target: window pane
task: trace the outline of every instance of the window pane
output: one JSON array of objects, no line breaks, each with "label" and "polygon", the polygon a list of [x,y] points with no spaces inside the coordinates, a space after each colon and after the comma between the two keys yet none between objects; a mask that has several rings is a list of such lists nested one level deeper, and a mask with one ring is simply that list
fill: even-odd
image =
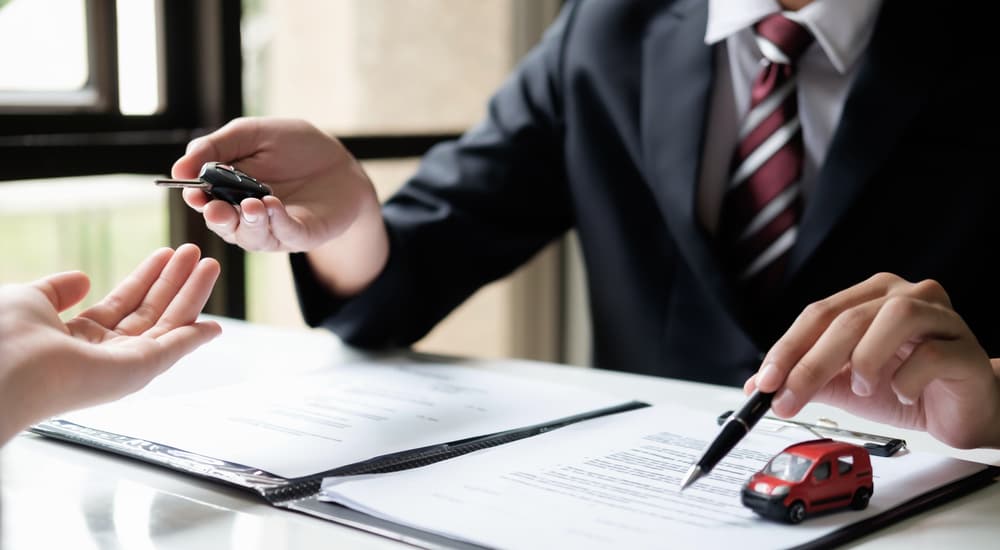
[{"label": "window pane", "polygon": [[62,92],[80,90],[86,85],[89,77],[85,0],[0,0],[0,53],[0,99],[5,103],[16,103],[18,98],[11,96],[16,92]]},{"label": "window pane", "polygon": [[156,0],[123,0],[116,3],[117,19],[119,93],[120,113],[127,115],[151,115],[159,111],[161,107],[159,76],[158,35]]},{"label": "window pane", "polygon": [[505,77],[514,61],[513,0],[341,0],[245,0],[243,30],[246,103],[249,113],[300,117],[337,134],[445,133],[465,130],[482,116],[486,99]]},{"label": "window pane", "polygon": [[61,271],[82,270],[90,276],[93,289],[82,304],[72,309],[70,315],[99,300],[155,249],[168,243],[166,191],[153,186],[150,176],[126,175],[78,178],[0,183],[0,255],[4,260],[0,265],[0,283],[29,282],[42,276]]}]

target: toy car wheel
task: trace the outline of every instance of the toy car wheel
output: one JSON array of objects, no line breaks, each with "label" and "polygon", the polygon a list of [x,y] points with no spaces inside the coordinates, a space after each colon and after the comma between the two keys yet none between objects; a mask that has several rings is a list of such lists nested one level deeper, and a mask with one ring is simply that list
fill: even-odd
[{"label": "toy car wheel", "polygon": [[804,520],[806,513],[805,506],[802,501],[795,501],[788,507],[786,517],[789,523],[798,524]]},{"label": "toy car wheel", "polygon": [[868,506],[872,493],[871,489],[867,487],[859,487],[855,493],[851,503],[851,508],[855,510],[863,510]]}]

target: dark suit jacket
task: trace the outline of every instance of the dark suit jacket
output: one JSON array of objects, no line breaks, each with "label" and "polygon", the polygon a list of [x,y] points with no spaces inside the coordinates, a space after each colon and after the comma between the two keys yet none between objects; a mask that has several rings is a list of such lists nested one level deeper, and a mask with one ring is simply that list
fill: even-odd
[{"label": "dark suit jacket", "polygon": [[750,311],[721,269],[711,241],[695,217],[695,200],[703,133],[713,76],[713,54],[703,40],[707,17],[706,2],[699,0],[585,0],[569,4],[555,25],[491,100],[487,118],[456,142],[439,145],[427,154],[417,174],[383,208],[393,247],[386,270],[365,293],[344,303],[320,289],[300,256],[292,257],[302,306],[309,324],[324,324],[355,345],[375,347],[410,345],[481,285],[505,275],[570,228],[578,230],[587,270],[593,319],[595,364],[600,367],[719,383],[740,384],[759,366],[760,356],[805,306],[883,270],[914,280],[937,278],[992,356],[999,355],[1000,275],[992,262],[998,244],[996,140],[985,131],[995,124],[996,93],[982,82],[996,59],[959,20],[919,2],[886,0],[845,105],[843,116],[805,210],[782,290],[767,309]]}]

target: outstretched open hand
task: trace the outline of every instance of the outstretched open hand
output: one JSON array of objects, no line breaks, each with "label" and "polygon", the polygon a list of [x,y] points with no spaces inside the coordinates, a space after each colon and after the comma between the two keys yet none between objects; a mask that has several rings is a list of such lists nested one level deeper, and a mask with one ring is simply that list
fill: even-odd
[{"label": "outstretched open hand", "polygon": [[0,444],[23,427],[59,412],[115,399],[141,388],[183,356],[220,333],[220,327],[215,322],[198,322],[197,318],[208,298],[219,274],[219,265],[214,259],[200,259],[200,250],[195,245],[183,245],[175,251],[167,248],[156,251],[100,302],[64,323],[58,314],[78,303],[89,291],[89,279],[81,272],[69,272],[48,276],[33,283],[0,286]]}]

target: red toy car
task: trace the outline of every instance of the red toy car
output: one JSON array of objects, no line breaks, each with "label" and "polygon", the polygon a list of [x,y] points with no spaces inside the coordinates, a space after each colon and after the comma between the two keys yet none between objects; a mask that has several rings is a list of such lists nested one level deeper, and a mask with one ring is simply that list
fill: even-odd
[{"label": "red toy car", "polygon": [[798,524],[810,513],[849,506],[857,511],[866,508],[873,493],[873,474],[869,455],[865,447],[829,439],[818,439],[790,446],[770,460],[766,466],[750,478],[741,491],[743,504],[763,516]]}]

